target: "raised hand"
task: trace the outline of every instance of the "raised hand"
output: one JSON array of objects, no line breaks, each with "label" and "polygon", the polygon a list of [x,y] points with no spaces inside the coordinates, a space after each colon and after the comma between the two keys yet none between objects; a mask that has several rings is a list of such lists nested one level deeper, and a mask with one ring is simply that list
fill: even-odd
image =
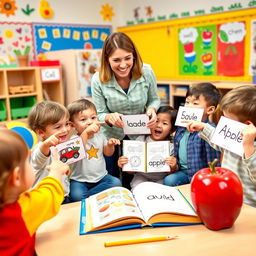
[{"label": "raised hand", "polygon": [[120,145],[120,140],[119,139],[111,138],[108,140],[108,145],[111,146]]},{"label": "raised hand", "polygon": [[122,114],[116,112],[114,113],[107,114],[105,119],[108,124],[121,128],[123,128],[123,122],[121,118],[122,116]]}]

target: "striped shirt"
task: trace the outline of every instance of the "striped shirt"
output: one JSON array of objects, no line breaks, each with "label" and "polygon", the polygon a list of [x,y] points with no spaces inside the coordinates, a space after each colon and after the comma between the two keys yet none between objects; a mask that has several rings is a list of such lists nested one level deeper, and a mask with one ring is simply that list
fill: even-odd
[{"label": "striped shirt", "polygon": [[[220,147],[210,142],[215,130],[212,126],[207,125],[199,134],[199,136],[207,141],[210,145],[216,149],[221,151],[223,153],[223,157],[221,166],[230,170],[237,174],[241,181],[243,187],[244,199],[244,203],[252,206],[256,207],[256,150],[253,155],[246,159]],[[256,142],[254,142],[254,148],[256,149]]]},{"label": "striped shirt", "polygon": [[[106,114],[111,113],[117,112],[125,115],[136,114],[141,114],[145,113],[147,108],[153,107],[157,110],[160,105],[160,99],[157,93],[157,86],[155,76],[152,69],[150,65],[144,64],[142,69],[143,73],[143,76],[137,80],[132,79],[130,83],[129,89],[127,93],[120,87],[116,80],[114,74],[110,81],[106,83],[101,83],[99,78],[99,74],[98,72],[94,74],[91,81],[92,89],[92,100],[96,107],[99,121],[105,121]],[[123,129],[116,127],[112,127],[105,125],[100,128],[107,138],[112,138],[123,139],[124,137]],[[132,139],[134,139],[138,136],[128,136]]]}]

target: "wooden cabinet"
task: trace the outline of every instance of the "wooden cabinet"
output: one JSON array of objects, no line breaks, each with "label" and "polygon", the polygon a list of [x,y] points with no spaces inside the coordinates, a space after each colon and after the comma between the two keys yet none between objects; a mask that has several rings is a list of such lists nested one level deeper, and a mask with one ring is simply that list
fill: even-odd
[{"label": "wooden cabinet", "polygon": [[[64,102],[63,95],[62,83],[61,74],[59,79],[52,81],[41,81],[41,67],[22,67],[20,68],[4,68],[0,69],[0,122],[10,121],[19,119],[20,120],[24,120],[26,119],[31,108],[35,104],[44,100],[43,93],[48,96],[48,99],[62,103]],[[59,72],[60,70],[59,66],[58,68]]]}]

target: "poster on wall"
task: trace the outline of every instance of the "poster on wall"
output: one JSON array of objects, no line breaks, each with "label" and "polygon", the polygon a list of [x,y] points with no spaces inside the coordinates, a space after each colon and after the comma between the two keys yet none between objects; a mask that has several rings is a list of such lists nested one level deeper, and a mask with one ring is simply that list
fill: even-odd
[{"label": "poster on wall", "polygon": [[182,75],[202,75],[209,76],[216,75],[216,44],[217,30],[216,25],[208,25],[210,26],[194,27],[184,28],[179,30],[179,73]]},{"label": "poster on wall", "polygon": [[36,54],[43,52],[59,50],[70,49],[101,49],[106,38],[111,32],[111,26],[104,25],[98,26],[85,25],[69,24],[61,24],[39,23],[33,23],[34,38],[35,50]]},{"label": "poster on wall", "polygon": [[6,66],[6,67],[14,65],[17,63],[17,55],[29,55],[32,59],[34,56],[34,49],[32,35],[33,37],[32,31],[32,27],[31,23],[9,22],[0,22],[0,66]]},{"label": "poster on wall", "polygon": [[218,75],[225,76],[244,76],[244,62],[245,40],[246,30],[245,26],[245,22],[232,22],[218,25],[218,47],[217,51],[218,57],[218,64],[217,68],[218,72]]},{"label": "poster on wall", "polygon": [[254,75],[255,77],[256,73],[256,20],[252,20],[251,23],[251,37],[250,44],[251,42],[250,57],[251,58],[250,61],[249,73],[252,77]]}]

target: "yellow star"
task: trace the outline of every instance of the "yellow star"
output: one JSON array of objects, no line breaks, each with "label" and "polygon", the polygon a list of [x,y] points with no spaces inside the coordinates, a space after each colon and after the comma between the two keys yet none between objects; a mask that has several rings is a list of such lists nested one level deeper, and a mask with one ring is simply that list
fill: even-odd
[{"label": "yellow star", "polygon": [[99,149],[95,149],[93,145],[92,145],[90,149],[86,151],[89,155],[89,159],[91,159],[93,157],[98,158],[97,155],[97,153]]}]

